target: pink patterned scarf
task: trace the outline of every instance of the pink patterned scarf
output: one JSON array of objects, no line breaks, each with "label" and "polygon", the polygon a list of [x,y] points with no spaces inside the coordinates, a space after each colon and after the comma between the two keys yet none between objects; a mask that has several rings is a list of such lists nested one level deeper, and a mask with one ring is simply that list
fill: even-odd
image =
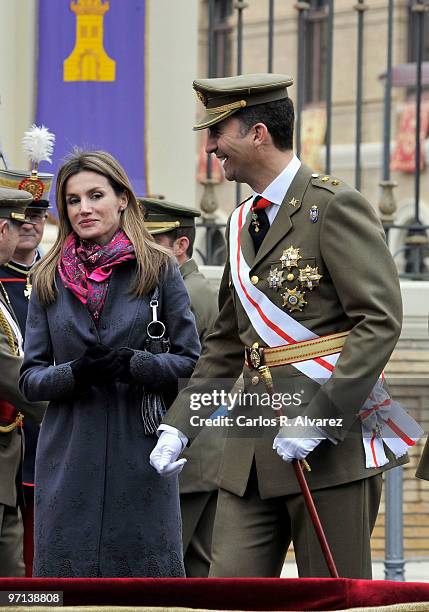
[{"label": "pink patterned scarf", "polygon": [[63,246],[61,257],[58,264],[58,270],[65,287],[71,290],[81,303],[86,305],[94,321],[98,324],[104,305],[113,266],[135,258],[134,247],[123,230],[119,228],[109,243],[105,246],[101,246],[91,241],[81,240],[73,231],[67,238]]}]

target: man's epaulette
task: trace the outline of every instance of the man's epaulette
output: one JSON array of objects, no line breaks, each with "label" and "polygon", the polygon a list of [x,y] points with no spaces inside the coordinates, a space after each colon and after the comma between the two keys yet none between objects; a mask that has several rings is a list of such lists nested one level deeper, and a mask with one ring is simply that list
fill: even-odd
[{"label": "man's epaulette", "polygon": [[345,187],[348,188],[347,184],[343,181],[340,180],[335,177],[323,174],[314,173],[311,178],[312,180],[312,185],[315,187],[323,188],[333,193],[337,192]]}]

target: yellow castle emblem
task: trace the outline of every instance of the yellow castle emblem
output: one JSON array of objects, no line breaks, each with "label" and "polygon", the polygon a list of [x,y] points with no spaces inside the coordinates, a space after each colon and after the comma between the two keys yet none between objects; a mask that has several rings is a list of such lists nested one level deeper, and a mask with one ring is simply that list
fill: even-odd
[{"label": "yellow castle emblem", "polygon": [[109,9],[110,4],[101,0],[76,0],[71,2],[70,9],[76,16],[76,37],[75,46],[71,54],[65,60],[63,64],[63,75],[64,81],[115,81],[116,62],[109,57],[103,47],[103,25],[104,15]]}]

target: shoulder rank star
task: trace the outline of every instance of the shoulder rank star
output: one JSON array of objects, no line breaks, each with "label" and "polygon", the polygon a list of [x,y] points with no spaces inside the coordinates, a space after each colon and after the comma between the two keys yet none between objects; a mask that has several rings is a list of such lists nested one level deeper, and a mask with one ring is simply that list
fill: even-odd
[{"label": "shoulder rank star", "polygon": [[298,262],[301,258],[299,251],[301,249],[290,246],[288,249],[284,250],[282,256],[280,257],[280,261],[282,265],[282,268],[290,269],[297,266]]},{"label": "shoulder rank star", "polygon": [[284,274],[283,270],[279,270],[276,268],[272,270],[270,270],[269,275],[267,279],[269,286],[269,288],[277,290],[280,286],[281,287],[284,280],[283,275]]},{"label": "shoulder rank star", "polygon": [[317,205],[313,205],[312,207],[311,205],[309,216],[310,214],[310,220],[314,223],[316,223],[318,221],[319,217],[319,210]]},{"label": "shoulder rank star", "polygon": [[302,311],[303,307],[307,303],[304,299],[305,293],[301,292],[295,288],[293,289],[288,289],[282,294],[283,300],[283,304],[290,312],[297,311]]},{"label": "shoulder rank star", "polygon": [[319,282],[322,277],[318,272],[318,267],[312,267],[308,265],[306,267],[299,270],[299,282],[301,286],[311,290],[315,287],[319,285]]}]

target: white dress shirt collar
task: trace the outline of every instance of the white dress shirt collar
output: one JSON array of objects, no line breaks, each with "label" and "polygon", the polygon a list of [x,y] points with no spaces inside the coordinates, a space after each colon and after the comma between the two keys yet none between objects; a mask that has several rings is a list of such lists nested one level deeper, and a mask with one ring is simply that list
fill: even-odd
[{"label": "white dress shirt collar", "polygon": [[253,197],[260,195],[274,204],[280,206],[293,180],[301,165],[301,161],[295,155],[284,169],[268,186],[261,194],[259,194],[253,191],[252,193]]}]

